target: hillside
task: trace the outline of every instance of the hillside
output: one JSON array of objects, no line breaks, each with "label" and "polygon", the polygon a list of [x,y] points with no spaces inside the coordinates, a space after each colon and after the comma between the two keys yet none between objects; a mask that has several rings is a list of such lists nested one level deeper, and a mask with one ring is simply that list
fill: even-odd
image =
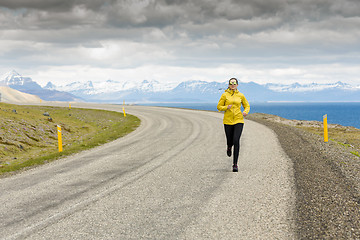
[{"label": "hillside", "polygon": [[8,87],[1,87],[0,85],[0,91],[1,97],[0,102],[15,103],[39,103],[41,100],[38,96],[26,93],[24,93]]},{"label": "hillside", "polygon": [[[125,118],[122,113],[99,110],[81,109],[71,108],[73,109],[52,107],[24,106],[2,103],[0,104],[0,174],[17,170],[51,161],[60,157],[91,148],[118,138],[134,130],[140,123],[140,119],[128,114]],[[63,153],[58,153],[58,144],[57,125],[62,126],[62,131]]]}]

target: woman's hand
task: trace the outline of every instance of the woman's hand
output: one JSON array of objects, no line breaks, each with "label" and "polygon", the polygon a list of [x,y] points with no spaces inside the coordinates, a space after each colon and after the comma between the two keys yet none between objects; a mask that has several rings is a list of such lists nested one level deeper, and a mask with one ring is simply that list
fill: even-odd
[{"label": "woman's hand", "polygon": [[228,105],[227,108],[227,109],[231,109],[232,105]]},{"label": "woman's hand", "polygon": [[245,112],[243,112],[243,116],[246,116],[249,115]]}]

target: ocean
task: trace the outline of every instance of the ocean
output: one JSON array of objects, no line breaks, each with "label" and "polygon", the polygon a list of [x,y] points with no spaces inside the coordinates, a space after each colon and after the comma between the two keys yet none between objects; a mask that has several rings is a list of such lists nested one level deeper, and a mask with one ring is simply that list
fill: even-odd
[{"label": "ocean", "polygon": [[[249,113],[263,113],[276,115],[287,119],[323,121],[323,116],[327,113],[328,124],[339,124],[345,126],[352,126],[360,129],[360,102],[328,102],[324,103],[286,102],[250,103],[251,108]],[[183,108],[202,110],[217,111],[216,107],[218,103],[153,103],[149,104],[142,104],[140,105],[155,106],[159,106]]]}]

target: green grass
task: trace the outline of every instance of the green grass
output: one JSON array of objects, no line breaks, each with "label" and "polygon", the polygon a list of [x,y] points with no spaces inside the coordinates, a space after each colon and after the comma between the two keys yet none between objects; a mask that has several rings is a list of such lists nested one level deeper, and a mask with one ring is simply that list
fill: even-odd
[{"label": "green grass", "polygon": [[360,155],[358,151],[351,151],[351,153],[358,157],[360,157]]},{"label": "green grass", "polygon": [[[67,108],[34,106],[22,106],[0,103],[0,175],[11,173],[53,161],[60,158],[101,145],[121,137],[136,129],[140,125],[140,121],[137,117],[127,114],[125,118],[122,113],[109,111],[88,109],[72,108],[71,110]],[[63,152],[58,153],[57,125],[62,126],[62,132]],[[43,113],[49,113],[51,116],[44,116]]]},{"label": "green grass", "polygon": [[[355,151],[355,152],[360,150],[360,130],[352,127],[339,127],[335,128],[329,128],[328,130],[329,140],[330,140],[348,149],[356,150]],[[318,135],[323,136],[323,128],[309,127],[298,127],[308,131],[314,133]],[[357,154],[352,153],[355,155]]]},{"label": "green grass", "polygon": [[[340,125],[328,124],[328,134],[329,140],[338,144],[345,148],[349,152],[359,157],[360,145],[360,129],[353,127],[342,126]],[[265,119],[263,120],[278,122],[289,125],[294,126],[301,129],[318,135],[323,137],[324,133],[324,130],[322,126],[322,122],[312,121],[305,121],[289,120],[275,115],[259,113],[254,113],[249,115],[248,119]]]}]

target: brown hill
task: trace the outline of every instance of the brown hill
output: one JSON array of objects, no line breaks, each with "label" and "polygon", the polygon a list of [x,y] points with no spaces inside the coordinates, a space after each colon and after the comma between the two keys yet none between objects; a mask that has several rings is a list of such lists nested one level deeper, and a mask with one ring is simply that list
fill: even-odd
[{"label": "brown hill", "polygon": [[25,93],[21,92],[11,88],[7,87],[0,86],[0,91],[1,97],[0,101],[2,102],[13,103],[39,103],[41,100],[38,96]]}]

